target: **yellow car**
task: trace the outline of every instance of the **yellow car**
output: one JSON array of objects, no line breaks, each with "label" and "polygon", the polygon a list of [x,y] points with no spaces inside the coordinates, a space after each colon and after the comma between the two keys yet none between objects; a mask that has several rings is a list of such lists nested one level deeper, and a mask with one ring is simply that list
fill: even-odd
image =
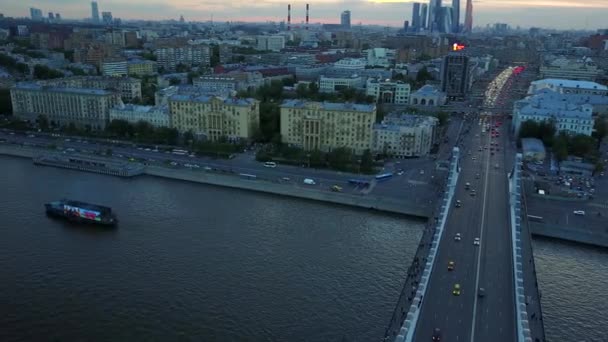
[{"label": "yellow car", "polygon": [[453,295],[458,296],[459,296],[461,292],[460,285],[461,284],[455,284],[453,290]]},{"label": "yellow car", "polygon": [[449,261],[448,264],[448,271],[452,271],[454,268],[454,261]]},{"label": "yellow car", "polygon": [[337,192],[342,192],[342,187],[335,185],[334,184],[331,188],[332,191]]}]

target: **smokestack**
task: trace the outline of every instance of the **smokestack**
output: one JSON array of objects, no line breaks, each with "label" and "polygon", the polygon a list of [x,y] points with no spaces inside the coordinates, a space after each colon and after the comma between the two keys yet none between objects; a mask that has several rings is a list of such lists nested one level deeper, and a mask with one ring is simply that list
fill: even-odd
[{"label": "smokestack", "polygon": [[291,4],[288,4],[288,8],[287,25],[287,30],[290,31],[291,27]]},{"label": "smokestack", "polygon": [[309,4],[306,4],[306,25],[305,29],[308,30],[309,18]]}]

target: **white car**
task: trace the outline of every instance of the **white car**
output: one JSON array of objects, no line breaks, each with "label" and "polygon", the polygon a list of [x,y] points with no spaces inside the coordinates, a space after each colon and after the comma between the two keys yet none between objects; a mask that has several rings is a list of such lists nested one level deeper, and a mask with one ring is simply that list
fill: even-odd
[{"label": "white car", "polygon": [[307,178],[305,179],[304,179],[303,183],[307,185],[315,185],[316,183],[313,179]]},{"label": "white car", "polygon": [[574,215],[585,216],[585,211],[581,210],[577,210],[572,213],[576,214]]},{"label": "white car", "polygon": [[455,241],[460,241],[461,239],[461,235],[460,233],[456,233],[455,237],[454,238]]},{"label": "white car", "polygon": [[265,162],[264,165],[264,167],[273,168],[277,167],[277,164],[274,162]]},{"label": "white car", "polygon": [[478,238],[475,238],[473,243],[475,246],[479,246],[480,244],[480,238],[476,237]]}]

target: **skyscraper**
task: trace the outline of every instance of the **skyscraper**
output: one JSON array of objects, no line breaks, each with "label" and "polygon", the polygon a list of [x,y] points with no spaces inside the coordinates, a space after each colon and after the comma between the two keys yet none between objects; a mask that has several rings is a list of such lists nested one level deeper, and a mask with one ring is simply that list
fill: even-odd
[{"label": "skyscraper", "polygon": [[92,17],[91,17],[93,22],[99,22],[99,16],[98,5],[96,1],[92,1],[91,3]]},{"label": "skyscraper", "polygon": [[452,20],[452,25],[451,32],[453,33],[457,33],[461,30],[460,29],[460,0],[452,0],[452,15],[453,13]]},{"label": "skyscraper", "polygon": [[113,19],[112,14],[111,12],[102,12],[102,17],[104,24],[112,24]]},{"label": "skyscraper", "polygon": [[470,86],[470,78],[469,57],[462,53],[451,53],[444,57],[441,69],[441,90],[447,94],[449,100],[462,100],[467,96]]},{"label": "skyscraper", "polygon": [[341,24],[342,28],[350,29],[351,27],[351,12],[348,10],[341,12]]},{"label": "skyscraper", "polygon": [[427,27],[427,20],[428,10],[428,6],[427,4],[423,4],[421,5],[420,16],[420,27],[424,29],[428,28]]},{"label": "skyscraper", "polygon": [[420,27],[420,6],[421,4],[417,2],[413,3],[412,22],[411,20],[412,26],[412,30],[415,32],[419,31]]},{"label": "skyscraper", "polygon": [[464,32],[468,33],[472,33],[473,19],[473,9],[472,0],[467,0],[466,7],[465,17],[464,26]]},{"label": "skyscraper", "polygon": [[429,7],[428,22],[427,26],[428,26],[429,31],[434,32],[438,31],[438,27],[441,25],[442,5],[442,0],[430,0]]},{"label": "skyscraper", "polygon": [[30,13],[32,21],[33,20],[42,20],[42,10],[37,8],[30,8]]}]

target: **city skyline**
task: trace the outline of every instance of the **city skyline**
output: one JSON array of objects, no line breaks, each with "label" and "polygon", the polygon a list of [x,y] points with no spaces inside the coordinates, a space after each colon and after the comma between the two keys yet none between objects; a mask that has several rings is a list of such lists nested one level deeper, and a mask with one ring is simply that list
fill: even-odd
[{"label": "city skyline", "polygon": [[[115,0],[97,1],[100,11],[111,11],[115,17],[124,19],[177,20],[184,14],[186,21],[209,21],[212,15],[215,21],[241,21],[248,22],[285,21],[287,14],[287,4],[292,3],[292,23],[296,26],[305,20],[305,4],[310,3],[310,23],[340,23],[340,13],[347,9],[352,12],[352,25],[365,24],[401,27],[404,20],[409,20],[414,2],[428,3],[425,1],[407,0],[403,1],[391,0],[336,1],[332,0],[313,1],[284,1],[268,0],[237,7],[233,4],[214,0],[202,2],[191,0],[134,0],[127,3]],[[484,0],[474,1],[475,15],[474,26],[483,26],[499,22],[513,26],[554,28],[559,29],[587,29],[592,30],[605,28],[603,10],[608,10],[608,2],[604,0],[589,0],[581,3],[571,0],[538,0],[533,4],[525,0]],[[29,3],[8,3],[3,10],[5,16],[28,17],[30,7],[42,8],[44,12],[48,11],[61,12],[64,18],[77,19],[91,18],[91,2],[80,0],[58,0],[50,4],[45,1],[33,1]],[[464,5],[462,1],[460,12],[464,13]],[[461,23],[465,20],[461,14]],[[542,10],[542,16],[537,15]]]}]

